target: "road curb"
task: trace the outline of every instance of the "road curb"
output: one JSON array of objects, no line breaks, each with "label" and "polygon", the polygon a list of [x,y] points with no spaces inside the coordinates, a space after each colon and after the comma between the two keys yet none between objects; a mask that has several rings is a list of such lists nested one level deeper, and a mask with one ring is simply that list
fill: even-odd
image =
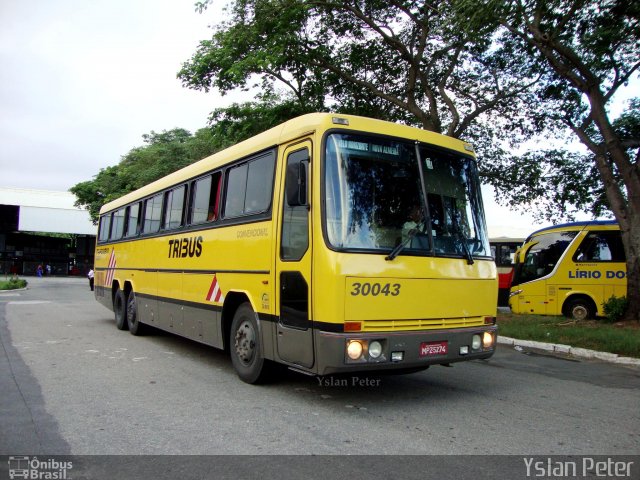
[{"label": "road curb", "polygon": [[498,343],[501,344],[516,347],[525,347],[573,356],[586,359],[595,359],[616,364],[640,367],[640,359],[620,356],[616,354],[591,350],[559,344],[554,344],[528,340],[521,340],[502,336],[498,336]]},{"label": "road curb", "polygon": [[8,293],[25,291],[29,289],[29,286],[26,287],[18,289],[10,289],[0,290],[0,294],[4,293]]}]

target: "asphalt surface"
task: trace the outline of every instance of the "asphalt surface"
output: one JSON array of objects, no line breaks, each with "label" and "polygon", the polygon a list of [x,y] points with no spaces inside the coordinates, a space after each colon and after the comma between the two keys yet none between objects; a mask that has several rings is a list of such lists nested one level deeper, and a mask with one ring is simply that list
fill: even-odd
[{"label": "asphalt surface", "polygon": [[[637,455],[640,450],[640,369],[593,360],[579,359],[501,345],[491,360],[462,363],[451,368],[435,367],[421,373],[399,376],[321,379],[288,372],[278,382],[264,386],[249,386],[238,380],[225,353],[164,333],[139,338],[116,329],[111,313],[94,300],[85,279],[56,279],[30,279],[29,290],[0,294],[0,455],[70,455],[85,466],[83,471],[76,463],[75,478],[106,478],[120,468],[117,478],[190,478],[187,473],[210,468],[212,455],[228,455],[217,459],[216,478],[252,478],[259,465],[263,472],[281,472],[283,478],[325,478],[330,471],[349,473],[352,478],[365,478],[363,465],[406,478],[468,478],[455,472],[475,472],[473,478],[524,478],[523,456]],[[76,457],[80,455],[149,455],[153,457]],[[207,457],[154,457],[158,455],[203,455]],[[474,455],[491,455],[484,466]],[[324,462],[306,455],[320,455]]]}]

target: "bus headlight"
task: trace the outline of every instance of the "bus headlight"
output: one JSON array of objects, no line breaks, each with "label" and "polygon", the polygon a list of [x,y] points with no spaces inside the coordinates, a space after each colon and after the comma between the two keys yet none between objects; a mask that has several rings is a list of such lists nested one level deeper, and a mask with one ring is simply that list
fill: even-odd
[{"label": "bus headlight", "polygon": [[494,337],[492,333],[490,332],[484,332],[482,341],[484,350],[485,349],[490,349],[493,347],[494,343]]},{"label": "bus headlight", "polygon": [[471,344],[472,350],[479,350],[481,347],[481,339],[480,335],[473,335],[472,340],[472,346]]},{"label": "bus headlight", "polygon": [[361,358],[363,351],[363,347],[362,343],[358,340],[350,340],[347,345],[347,353],[348,357],[352,360],[357,360]]},{"label": "bus headlight", "polygon": [[376,359],[377,359],[381,356],[382,352],[382,344],[378,341],[370,341],[368,351],[371,358]]}]

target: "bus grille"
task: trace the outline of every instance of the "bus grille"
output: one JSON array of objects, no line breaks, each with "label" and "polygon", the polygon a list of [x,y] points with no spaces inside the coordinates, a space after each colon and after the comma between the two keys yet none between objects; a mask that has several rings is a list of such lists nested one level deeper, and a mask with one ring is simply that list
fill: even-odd
[{"label": "bus grille", "polygon": [[362,331],[375,331],[379,332],[383,331],[422,330],[426,330],[447,328],[456,328],[484,326],[484,317],[462,317],[464,318],[428,319],[414,319],[392,320],[371,320],[363,321]]}]

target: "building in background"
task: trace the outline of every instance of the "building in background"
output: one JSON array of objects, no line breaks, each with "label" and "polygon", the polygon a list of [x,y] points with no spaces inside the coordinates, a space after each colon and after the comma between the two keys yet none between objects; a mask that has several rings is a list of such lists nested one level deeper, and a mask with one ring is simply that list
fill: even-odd
[{"label": "building in background", "polygon": [[42,267],[42,274],[61,275],[85,275],[93,263],[96,229],[91,220],[88,211],[75,207],[76,196],[69,192],[48,191],[0,187],[0,274],[36,275],[38,266]]}]

